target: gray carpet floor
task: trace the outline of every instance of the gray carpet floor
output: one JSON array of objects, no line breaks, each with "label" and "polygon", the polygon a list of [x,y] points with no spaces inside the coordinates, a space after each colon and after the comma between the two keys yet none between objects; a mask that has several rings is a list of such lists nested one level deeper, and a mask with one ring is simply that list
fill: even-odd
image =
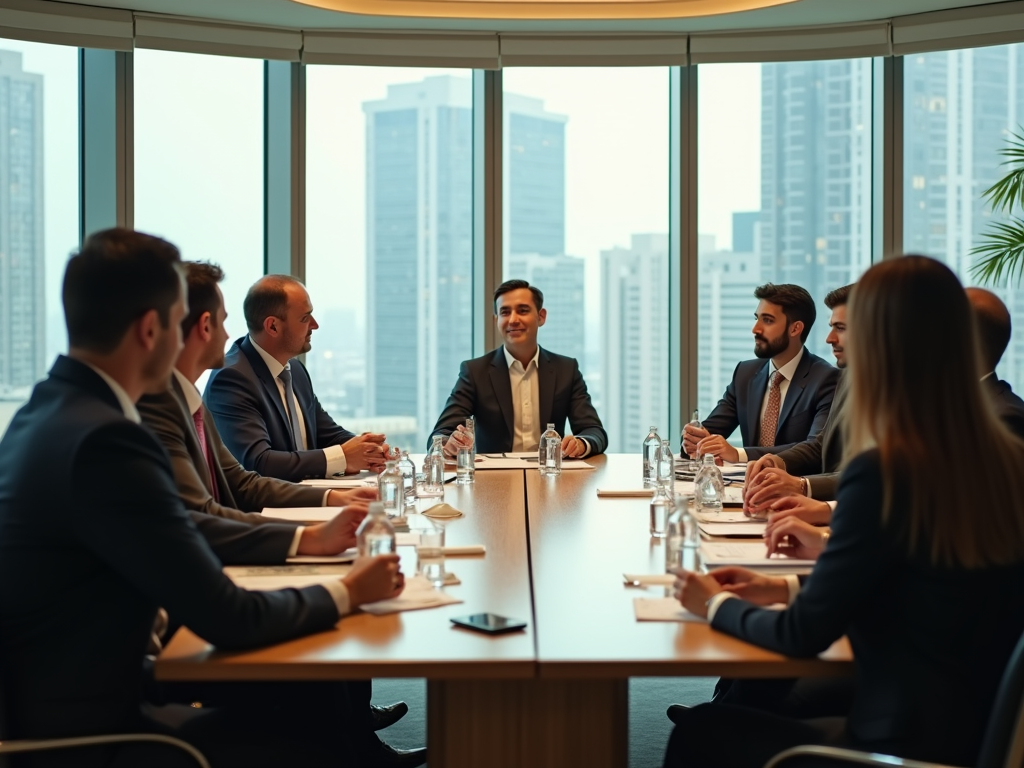
[{"label": "gray carpet floor", "polygon": [[[670,703],[695,704],[710,700],[715,678],[635,678],[630,681],[629,692],[630,705],[629,728],[629,768],[656,768],[661,765],[672,724],[664,713]],[[405,700],[410,706],[410,713],[395,725],[379,734],[395,747],[412,748],[426,743],[426,685],[423,679],[379,679],[374,681],[374,703],[384,703]]]}]

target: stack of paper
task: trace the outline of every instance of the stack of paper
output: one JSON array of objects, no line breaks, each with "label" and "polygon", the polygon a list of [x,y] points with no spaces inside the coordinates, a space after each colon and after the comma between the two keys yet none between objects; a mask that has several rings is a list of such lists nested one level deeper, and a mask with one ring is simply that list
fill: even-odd
[{"label": "stack of paper", "polygon": [[634,613],[637,621],[690,622],[706,623],[706,619],[690,612],[683,607],[678,600],[673,597],[655,598],[638,598],[634,598]]},{"label": "stack of paper", "polygon": [[457,598],[433,587],[432,583],[421,576],[417,576],[407,579],[405,588],[401,595],[395,599],[384,600],[361,606],[362,611],[376,615],[381,615],[404,611],[426,609],[464,602]]},{"label": "stack of paper", "polygon": [[740,566],[763,572],[767,571],[776,574],[797,574],[808,573],[814,564],[814,560],[803,560],[776,554],[771,557],[766,557],[766,546],[763,541],[731,541],[727,542],[703,542],[699,550],[703,564],[709,569],[727,566]]},{"label": "stack of paper", "polygon": [[[538,456],[535,452],[523,453],[510,453],[501,454],[478,454],[475,463],[476,471],[501,469],[538,470]],[[593,470],[595,467],[580,459],[562,458],[562,470]]]},{"label": "stack of paper", "polygon": [[300,482],[300,484],[312,487],[327,489],[347,489],[365,487],[377,487],[378,482],[375,474],[365,472],[358,475],[347,477],[342,476],[323,479],[308,479]]},{"label": "stack of paper", "polygon": [[762,538],[767,524],[763,521],[747,521],[745,522],[699,522],[698,525],[701,532],[710,537]]}]

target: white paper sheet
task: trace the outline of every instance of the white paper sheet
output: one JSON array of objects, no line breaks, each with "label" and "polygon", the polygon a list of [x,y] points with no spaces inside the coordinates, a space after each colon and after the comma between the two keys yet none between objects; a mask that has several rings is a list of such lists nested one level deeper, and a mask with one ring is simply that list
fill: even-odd
[{"label": "white paper sheet", "polygon": [[329,521],[342,511],[340,507],[316,507],[272,508],[265,508],[261,511],[264,516],[293,522],[306,523],[317,523]]},{"label": "white paper sheet", "polygon": [[368,473],[362,474],[349,477],[342,477],[322,479],[308,479],[300,482],[300,484],[313,487],[327,489],[347,489],[365,487],[377,487],[377,477]]},{"label": "white paper sheet", "polygon": [[766,547],[763,541],[731,541],[727,542],[703,542],[699,551],[705,566],[712,567],[731,565],[777,569],[787,569],[813,567],[815,561],[792,558],[777,554],[769,558],[765,557]]},{"label": "white paper sheet", "polygon": [[350,563],[356,559],[358,553],[354,547],[342,553],[335,555],[299,555],[287,558],[286,563],[291,565],[296,564],[327,564]]},{"label": "white paper sheet", "polygon": [[717,537],[741,537],[762,539],[766,526],[766,522],[699,522],[699,529],[708,536]]},{"label": "white paper sheet", "polygon": [[406,580],[406,586],[403,592],[398,598],[380,601],[361,606],[362,611],[376,615],[381,615],[404,611],[426,609],[464,602],[445,592],[434,588],[431,583],[421,576],[416,576]]},{"label": "white paper sheet", "polygon": [[[535,454],[531,452],[528,456],[533,459],[532,461],[525,458],[501,458],[494,454],[478,454],[474,469],[480,471],[502,469],[537,470],[539,465]],[[596,468],[582,460],[576,460],[562,459],[562,470],[592,470]],[[514,454],[505,454],[509,457]]]},{"label": "white paper sheet", "polygon": [[224,568],[224,572],[238,586],[246,589],[266,591],[288,588],[298,588],[340,580],[349,570],[348,565],[301,565],[299,566],[236,566]]},{"label": "white paper sheet", "polygon": [[706,619],[694,614],[683,608],[679,601],[672,597],[660,598],[646,598],[638,597],[633,600],[636,621],[686,622],[706,623]]},{"label": "white paper sheet", "polygon": [[698,511],[693,512],[695,519],[700,523],[718,523],[741,524],[750,523],[751,519],[740,510],[730,510],[726,509],[718,513],[705,513]]},{"label": "white paper sheet", "polygon": [[[639,585],[646,586],[670,586],[674,584],[676,578],[674,575],[666,573],[654,574],[628,574],[624,573],[623,576],[624,581],[631,582],[639,582]],[[632,584],[627,586],[633,586]]]},{"label": "white paper sheet", "polygon": [[[726,485],[724,489],[724,504],[728,506],[742,506],[743,500],[742,486],[736,485]],[[677,480],[675,483],[675,492],[686,495],[694,495],[694,483],[691,481],[683,481]]]}]

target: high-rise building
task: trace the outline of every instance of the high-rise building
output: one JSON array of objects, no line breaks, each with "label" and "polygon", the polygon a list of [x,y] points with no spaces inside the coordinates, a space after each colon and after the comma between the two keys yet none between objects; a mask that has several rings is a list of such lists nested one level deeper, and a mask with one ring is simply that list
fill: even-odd
[{"label": "high-rise building", "polygon": [[637,452],[651,425],[656,425],[666,439],[669,390],[668,350],[669,338],[668,287],[664,277],[668,272],[668,236],[664,234],[633,234],[629,248],[616,247],[601,252],[602,320],[603,357],[601,372],[602,400],[601,417],[609,437],[609,452]]},{"label": "high-rise building", "polygon": [[541,290],[544,296],[544,307],[547,311],[546,324],[539,330],[538,337],[539,344],[553,352],[575,358],[582,362],[584,355],[584,339],[581,327],[583,320],[584,294],[584,263],[582,258],[562,255],[545,256],[537,254],[510,254],[506,260],[505,273],[511,277],[526,280]]},{"label": "high-rise building", "polygon": [[46,347],[44,293],[43,111],[43,76],[24,71],[21,53],[0,50],[0,253],[3,257],[0,261],[0,396],[15,397],[26,394],[28,390],[44,373]]}]

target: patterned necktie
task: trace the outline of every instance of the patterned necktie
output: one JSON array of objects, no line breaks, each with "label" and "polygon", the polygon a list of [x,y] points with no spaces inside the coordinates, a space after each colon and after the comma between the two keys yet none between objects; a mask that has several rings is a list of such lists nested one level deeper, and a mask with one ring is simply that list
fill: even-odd
[{"label": "patterned necktie", "polygon": [[294,450],[304,450],[305,446],[302,442],[302,434],[298,419],[298,415],[292,382],[292,375],[290,369],[286,368],[281,371],[278,377],[284,385],[285,393],[285,402],[286,410],[289,420],[289,427],[292,437]]},{"label": "patterned necktie", "polygon": [[763,415],[761,424],[759,446],[764,447],[770,447],[774,446],[779,417],[781,398],[780,384],[784,378],[782,373],[776,370],[772,377],[769,389],[767,405]]},{"label": "patterned necktie", "polygon": [[219,501],[218,485],[217,478],[211,452],[206,438],[204,424],[203,409],[201,406],[193,415],[194,422],[200,445],[205,456],[211,482],[211,493],[215,501]]}]

